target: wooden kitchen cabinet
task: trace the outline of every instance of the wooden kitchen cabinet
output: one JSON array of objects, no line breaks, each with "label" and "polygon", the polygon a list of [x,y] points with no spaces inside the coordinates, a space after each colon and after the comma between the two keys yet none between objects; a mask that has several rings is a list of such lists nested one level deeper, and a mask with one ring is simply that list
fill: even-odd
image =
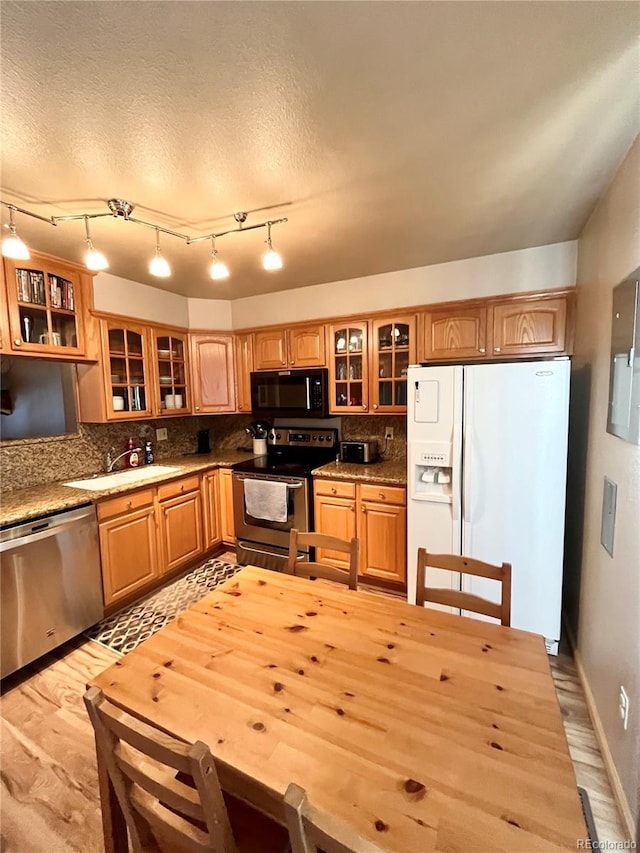
[{"label": "wooden kitchen cabinet", "polygon": [[189,562],[201,554],[204,550],[202,498],[200,476],[192,475],[158,487],[159,525],[161,552],[160,573],[164,574]]},{"label": "wooden kitchen cabinet", "polygon": [[219,470],[214,470],[203,473],[201,482],[204,526],[204,549],[209,550],[222,542],[220,514],[219,479]]},{"label": "wooden kitchen cabinet", "polygon": [[191,334],[190,340],[193,398],[193,412],[200,414],[209,414],[227,412],[234,412],[236,408],[234,368],[234,344],[232,335],[200,334]]},{"label": "wooden kitchen cabinet", "polygon": [[567,348],[567,324],[568,302],[567,296],[557,298],[542,298],[530,300],[512,300],[497,302],[493,307],[493,341],[492,354],[498,357],[532,355],[551,353],[563,353]]},{"label": "wooden kitchen cabinet", "polygon": [[228,468],[220,468],[219,473],[220,518],[222,541],[226,544],[232,545],[236,543],[233,505],[232,470]]},{"label": "wooden kitchen cabinet", "polygon": [[259,331],[254,334],[254,365],[256,370],[277,370],[286,367],[314,367],[326,365],[325,348],[325,328],[322,323],[289,328],[276,328]]},{"label": "wooden kitchen cabinet", "polygon": [[421,316],[422,324],[421,347],[419,354],[419,361],[444,360],[464,360],[487,357],[487,307],[482,305],[469,306],[462,303],[444,308],[427,311]]},{"label": "wooden kitchen cabinet", "polygon": [[108,317],[98,317],[100,341],[100,358],[97,364],[77,366],[78,387],[78,418],[80,422],[99,422],[148,418],[154,413],[152,374],[150,367],[149,330],[146,326],[120,318]]},{"label": "wooden kitchen cabinet", "polygon": [[368,342],[368,321],[355,320],[328,326],[327,336],[329,347],[329,411],[334,414],[348,414],[368,412],[369,407]]},{"label": "wooden kitchen cabinet", "polygon": [[188,347],[188,335],[177,330],[153,326],[150,331],[152,355],[154,393],[152,402],[154,415],[158,417],[177,416],[191,413],[191,390],[189,380]]},{"label": "wooden kitchen cabinet", "polygon": [[108,607],[144,588],[159,577],[159,568],[156,525],[155,488],[99,502],[97,509],[103,584],[104,604]]},{"label": "wooden kitchen cabinet", "polygon": [[253,335],[250,333],[246,334],[238,334],[234,336],[235,369],[236,389],[236,407],[238,412],[247,413],[251,411],[251,398],[250,373],[254,369],[253,352]]},{"label": "wooden kitchen cabinet", "polygon": [[380,487],[361,484],[359,490],[360,574],[366,578],[376,578],[406,585],[406,490],[402,488],[384,486]]},{"label": "wooden kitchen cabinet", "polygon": [[416,364],[416,331],[417,319],[416,315],[403,315],[389,318],[379,318],[371,322],[371,408],[374,413],[404,413],[407,409],[407,371],[409,364]]},{"label": "wooden kitchen cabinet", "polygon": [[51,358],[57,360],[77,360],[87,358],[85,323],[85,315],[92,303],[91,291],[93,274],[80,265],[37,252],[32,252],[31,260],[21,261],[3,258],[8,313],[9,337],[4,348],[14,354],[36,355],[40,358]]},{"label": "wooden kitchen cabinet", "polygon": [[[399,589],[406,588],[406,489],[402,487],[317,479],[314,484],[315,531],[349,539],[356,535],[360,542],[359,575],[363,580]],[[340,553],[317,550],[316,558],[319,562],[346,568],[348,563]]]}]

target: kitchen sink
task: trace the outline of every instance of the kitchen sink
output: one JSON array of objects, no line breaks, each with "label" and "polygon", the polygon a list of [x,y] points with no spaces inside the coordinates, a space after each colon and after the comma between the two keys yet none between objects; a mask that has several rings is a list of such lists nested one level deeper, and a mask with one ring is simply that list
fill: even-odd
[{"label": "kitchen sink", "polygon": [[177,473],[181,471],[180,467],[157,465],[153,465],[140,468],[129,469],[105,475],[97,475],[93,477],[81,480],[72,481],[62,484],[66,486],[96,491],[115,487],[125,484],[132,483],[167,474]]}]

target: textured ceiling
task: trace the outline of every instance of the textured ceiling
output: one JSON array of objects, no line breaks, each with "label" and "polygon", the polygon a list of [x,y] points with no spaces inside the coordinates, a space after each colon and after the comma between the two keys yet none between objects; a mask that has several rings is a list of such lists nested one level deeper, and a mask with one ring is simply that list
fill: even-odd
[{"label": "textured ceiling", "polygon": [[[638,3],[630,2],[158,2],[3,2],[0,50],[2,62],[2,198],[46,215],[103,210],[106,198],[122,197],[136,204],[136,215],[196,236],[233,226],[233,211],[252,211],[247,224],[287,215],[290,223],[273,228],[274,245],[284,256],[285,268],[276,274],[261,270],[264,231],[222,238],[216,247],[233,272],[227,283],[208,278],[208,245],[186,246],[174,238],[163,237],[163,248],[174,269],[171,279],[155,279],[146,271],[154,246],[153,231],[109,218],[93,224],[94,243],[109,257],[114,274],[192,296],[232,298],[574,239],[637,133],[639,117]],[[51,227],[19,216],[19,232],[34,247],[79,261],[84,253],[82,222]]]}]

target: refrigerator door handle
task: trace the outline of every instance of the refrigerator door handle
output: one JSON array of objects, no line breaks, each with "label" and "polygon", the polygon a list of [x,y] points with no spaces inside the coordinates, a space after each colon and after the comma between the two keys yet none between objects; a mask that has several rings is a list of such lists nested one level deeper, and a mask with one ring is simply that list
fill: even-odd
[{"label": "refrigerator door handle", "polygon": [[461,424],[458,418],[454,424],[453,435],[452,481],[452,519],[460,524],[464,519],[464,512],[462,502],[461,488],[462,482],[462,445]]}]

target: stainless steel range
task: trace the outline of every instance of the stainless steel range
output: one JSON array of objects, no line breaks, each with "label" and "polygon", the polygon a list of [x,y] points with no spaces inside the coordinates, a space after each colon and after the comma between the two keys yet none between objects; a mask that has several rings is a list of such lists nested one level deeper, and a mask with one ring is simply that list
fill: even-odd
[{"label": "stainless steel range", "polygon": [[[235,533],[237,541],[237,562],[242,565],[251,564],[281,571],[285,568],[288,550],[289,533],[292,527],[304,532],[313,530],[312,470],[335,459],[338,446],[338,435],[336,429],[314,429],[294,427],[276,427],[269,432],[267,456],[261,456],[233,466],[233,498]],[[271,520],[266,502],[263,510],[246,484],[248,480],[260,480],[272,483],[283,483],[283,511],[277,520]],[[254,515],[247,507],[248,502]]]}]

